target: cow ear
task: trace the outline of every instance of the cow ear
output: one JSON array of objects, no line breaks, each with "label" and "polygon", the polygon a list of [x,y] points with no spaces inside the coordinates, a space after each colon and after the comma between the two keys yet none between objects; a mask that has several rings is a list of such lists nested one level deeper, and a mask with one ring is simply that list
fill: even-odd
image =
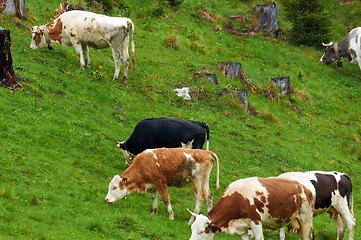
[{"label": "cow ear", "polygon": [[121,179],[120,184],[125,185],[126,185],[127,181],[127,178],[122,178],[122,181]]},{"label": "cow ear", "polygon": [[222,229],[214,225],[211,225],[210,227],[211,231],[215,234],[217,234],[221,233],[222,230],[220,230]]}]

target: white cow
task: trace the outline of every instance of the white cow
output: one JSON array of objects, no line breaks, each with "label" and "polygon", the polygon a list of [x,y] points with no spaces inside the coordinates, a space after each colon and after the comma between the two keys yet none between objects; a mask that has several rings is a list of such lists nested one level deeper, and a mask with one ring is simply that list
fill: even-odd
[{"label": "white cow", "polygon": [[51,51],[52,47],[50,43],[54,42],[63,45],[73,46],[75,49],[80,59],[80,69],[90,65],[88,46],[97,49],[108,48],[109,46],[112,50],[115,66],[114,80],[118,80],[120,69],[120,64],[122,59],[124,68],[123,83],[126,83],[128,76],[128,63],[130,59],[128,51],[129,41],[129,32],[132,31],[132,64],[134,68],[135,54],[134,31],[134,24],[130,18],[112,17],[85,11],[74,10],[63,13],[57,18],[51,22],[41,26],[34,26],[32,32],[32,39],[30,47],[33,49],[37,49],[47,46]]}]

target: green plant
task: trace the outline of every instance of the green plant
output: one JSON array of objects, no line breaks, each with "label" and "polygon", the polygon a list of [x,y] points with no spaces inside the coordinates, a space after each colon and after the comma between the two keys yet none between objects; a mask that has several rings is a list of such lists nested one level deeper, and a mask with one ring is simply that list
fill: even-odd
[{"label": "green plant", "polygon": [[324,12],[324,0],[283,0],[282,2],[284,6],[286,11],[286,15],[292,24],[292,39],[298,44],[303,45],[316,46],[320,46],[320,42],[329,38],[329,19]]}]

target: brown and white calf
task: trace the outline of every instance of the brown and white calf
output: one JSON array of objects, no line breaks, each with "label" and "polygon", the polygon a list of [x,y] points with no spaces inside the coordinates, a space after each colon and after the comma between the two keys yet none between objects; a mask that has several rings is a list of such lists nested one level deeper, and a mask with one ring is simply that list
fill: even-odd
[{"label": "brown and white calf", "polygon": [[[219,188],[219,162],[218,157],[214,152],[198,149],[170,148],[147,149],[135,157],[133,163],[120,175],[115,175],[109,184],[108,194],[105,199],[107,203],[112,203],[124,197],[132,192],[136,192],[140,193],[151,190],[153,202],[153,207],[152,212],[156,213],[158,209],[157,196],[158,191],[167,207],[170,219],[174,220],[174,213],[171,206],[168,186],[176,186],[180,187],[185,185],[188,181],[192,181],[194,191],[196,199],[196,204],[194,212],[199,213],[203,201],[205,201],[207,206],[208,212],[212,207],[212,194],[209,187],[209,181],[214,159],[216,162],[217,172],[216,185],[217,191]],[[192,223],[194,219],[192,216],[188,223]]]},{"label": "brown and white calf", "polygon": [[277,229],[286,226],[295,233],[297,232],[300,239],[306,240],[311,238],[313,207],[315,201],[314,195],[308,188],[296,181],[288,179],[275,177],[269,178],[261,178],[253,177],[235,181],[228,186],[220,199],[205,217],[203,214],[190,213],[196,218],[191,227],[192,233],[190,240],[209,240],[213,239],[214,235],[224,231],[233,234],[237,234],[241,235],[242,239],[249,239],[249,233],[253,233],[256,240],[264,240],[262,228]]},{"label": "brown and white calf", "polygon": [[129,41],[129,32],[132,31],[132,49],[133,67],[134,65],[135,52],[134,35],[134,25],[130,18],[112,17],[85,11],[73,10],[62,14],[51,22],[41,26],[34,26],[32,30],[32,39],[30,47],[33,49],[38,49],[47,46],[51,51],[52,47],[51,43],[56,43],[63,45],[73,46],[80,59],[80,68],[84,69],[85,66],[89,66],[90,62],[88,46],[96,49],[111,48],[114,60],[115,66],[114,80],[118,80],[121,61],[123,61],[124,72],[123,79],[124,84],[128,78],[128,63],[130,59],[128,51]]},{"label": "brown and white calf", "polygon": [[[281,174],[279,177],[287,178],[299,181],[304,183],[305,180],[311,184],[311,188],[314,188],[316,199],[314,209],[314,216],[324,213],[328,213],[332,218],[336,220],[337,226],[337,240],[343,239],[345,226],[347,225],[349,231],[348,240],[353,240],[355,225],[356,221],[353,214],[353,206],[352,183],[350,177],[344,173],[336,172],[311,171],[307,172],[289,172]],[[282,229],[280,233],[280,239],[283,240],[285,237],[285,229]]]}]

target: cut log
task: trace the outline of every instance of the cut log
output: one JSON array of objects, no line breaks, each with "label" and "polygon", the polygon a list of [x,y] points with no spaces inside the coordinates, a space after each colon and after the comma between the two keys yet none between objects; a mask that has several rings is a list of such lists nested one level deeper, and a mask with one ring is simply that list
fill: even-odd
[{"label": "cut log", "polygon": [[236,62],[229,61],[227,62],[218,62],[217,67],[217,69],[221,70],[221,71],[226,77],[231,79],[234,80],[235,78],[239,78],[241,80],[250,88],[252,92],[256,92],[258,89],[258,87],[247,77],[242,68],[240,63]]},{"label": "cut log", "polygon": [[21,88],[22,86],[17,76],[16,75],[12,65],[13,62],[10,49],[11,44],[10,35],[10,30],[0,30],[0,77],[1,85],[5,87],[9,87],[13,90],[12,91],[16,89],[17,88]]}]

